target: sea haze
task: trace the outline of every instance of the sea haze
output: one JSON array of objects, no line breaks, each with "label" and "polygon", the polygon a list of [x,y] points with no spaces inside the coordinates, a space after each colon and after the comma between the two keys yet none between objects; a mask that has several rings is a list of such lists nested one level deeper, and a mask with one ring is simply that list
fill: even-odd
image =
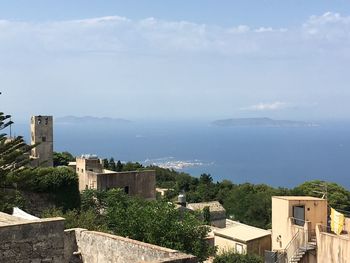
[{"label": "sea haze", "polygon": [[[112,157],[125,161],[137,161],[147,164],[155,164],[165,167],[175,168],[198,177],[202,173],[210,173],[215,180],[228,179],[235,183],[249,182],[254,183],[264,183],[275,186],[293,187],[307,180],[319,179],[336,182],[350,189],[349,173],[350,169],[350,123],[346,122],[330,123],[322,123],[318,126],[306,127],[223,127],[213,125],[209,122],[205,123],[181,122],[172,123],[168,122],[133,122],[116,122],[106,123],[100,122],[95,125],[91,123],[67,123],[57,122],[54,127],[55,151],[69,151],[76,155],[87,153],[97,154],[101,157]],[[13,128],[17,134],[23,134],[28,140],[29,134],[29,124],[16,124]]]}]

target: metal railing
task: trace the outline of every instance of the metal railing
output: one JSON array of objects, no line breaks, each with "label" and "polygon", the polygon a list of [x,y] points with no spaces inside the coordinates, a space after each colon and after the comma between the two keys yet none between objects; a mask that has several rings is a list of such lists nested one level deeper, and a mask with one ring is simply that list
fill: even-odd
[{"label": "metal railing", "polygon": [[287,246],[285,249],[287,261],[289,263],[292,258],[292,257],[296,255],[297,251],[301,248],[306,248],[308,240],[308,235],[307,231],[299,229]]}]

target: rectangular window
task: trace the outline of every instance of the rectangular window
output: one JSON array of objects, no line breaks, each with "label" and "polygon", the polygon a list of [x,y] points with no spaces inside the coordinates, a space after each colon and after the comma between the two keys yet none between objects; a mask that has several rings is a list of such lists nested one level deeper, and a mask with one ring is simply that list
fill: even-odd
[{"label": "rectangular window", "polygon": [[235,248],[236,253],[241,254],[243,254],[243,245],[241,244],[236,243]]},{"label": "rectangular window", "polygon": [[304,226],[305,220],[305,207],[302,205],[298,205],[300,206],[293,206],[293,216],[294,220],[293,220],[295,225]]},{"label": "rectangular window", "polygon": [[46,142],[46,137],[44,135],[42,138],[42,142]]}]

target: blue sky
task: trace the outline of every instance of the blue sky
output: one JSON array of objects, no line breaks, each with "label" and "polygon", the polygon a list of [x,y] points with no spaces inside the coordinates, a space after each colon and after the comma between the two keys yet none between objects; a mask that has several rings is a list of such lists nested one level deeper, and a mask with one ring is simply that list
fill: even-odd
[{"label": "blue sky", "polygon": [[350,114],[349,97],[350,69],[350,1],[344,1],[202,1],[179,0],[175,1],[82,1],[0,1],[0,83],[3,94],[0,98],[1,110],[11,114],[19,120],[24,120],[35,114],[108,116],[132,119],[207,119],[266,116],[280,118],[317,120],[322,119],[347,119]]}]

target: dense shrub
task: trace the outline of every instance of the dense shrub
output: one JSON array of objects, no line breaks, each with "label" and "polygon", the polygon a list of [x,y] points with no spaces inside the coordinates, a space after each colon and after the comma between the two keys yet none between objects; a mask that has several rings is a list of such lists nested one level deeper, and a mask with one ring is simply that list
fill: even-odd
[{"label": "dense shrub", "polygon": [[213,263],[262,263],[264,262],[262,258],[258,256],[249,254],[247,255],[237,254],[233,251],[228,251],[215,257]]},{"label": "dense shrub", "polygon": [[80,195],[78,185],[78,177],[74,171],[66,167],[60,167],[54,168],[44,168],[28,169],[10,174],[8,177],[8,181],[13,184],[20,190],[42,193],[48,193],[50,197],[57,207],[61,207],[64,211],[70,209],[78,208],[80,204]]}]

